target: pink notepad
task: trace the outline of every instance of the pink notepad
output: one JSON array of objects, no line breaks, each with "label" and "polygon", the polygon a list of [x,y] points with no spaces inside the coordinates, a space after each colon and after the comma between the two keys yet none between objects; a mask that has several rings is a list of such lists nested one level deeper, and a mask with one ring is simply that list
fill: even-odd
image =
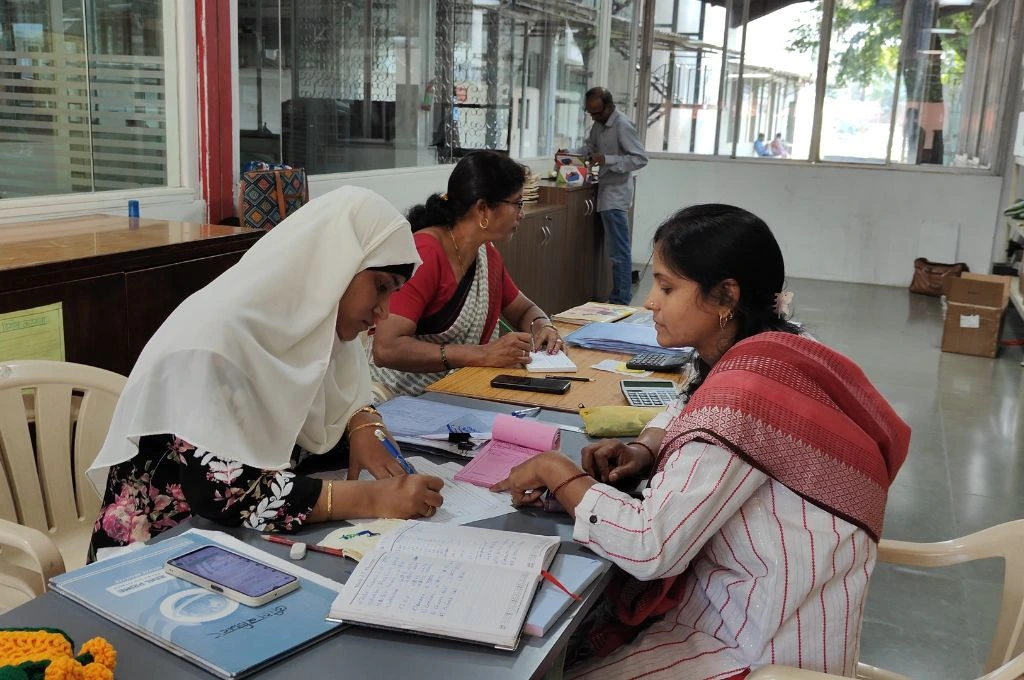
[{"label": "pink notepad", "polygon": [[513,467],[546,450],[556,449],[559,444],[560,432],[557,427],[536,421],[516,418],[505,414],[496,416],[492,429],[492,438],[454,478],[459,481],[464,481],[479,486],[488,487],[506,478]]}]

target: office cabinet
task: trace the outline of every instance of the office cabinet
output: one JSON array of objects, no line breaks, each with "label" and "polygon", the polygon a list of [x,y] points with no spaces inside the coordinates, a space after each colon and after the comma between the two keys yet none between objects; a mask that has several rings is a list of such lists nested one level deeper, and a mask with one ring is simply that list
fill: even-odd
[{"label": "office cabinet", "polygon": [[610,270],[603,252],[603,235],[594,213],[596,195],[592,187],[569,188],[541,186],[539,203],[527,206],[517,232],[509,242],[496,244],[504,259],[508,270],[520,289],[546,312],[551,315],[592,300],[605,298],[610,288]]}]

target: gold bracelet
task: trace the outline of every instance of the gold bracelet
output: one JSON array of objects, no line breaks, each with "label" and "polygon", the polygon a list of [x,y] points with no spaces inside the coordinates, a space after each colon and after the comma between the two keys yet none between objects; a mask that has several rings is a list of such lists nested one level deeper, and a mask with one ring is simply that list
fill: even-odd
[{"label": "gold bracelet", "polygon": [[327,485],[327,491],[328,495],[327,502],[327,512],[328,520],[333,520],[332,506],[333,504],[333,480],[328,480]]},{"label": "gold bracelet", "polygon": [[358,430],[370,427],[375,427],[384,428],[386,427],[384,423],[378,421],[376,422],[365,423],[349,429],[348,434],[350,436]]},{"label": "gold bracelet", "polygon": [[360,408],[355,411],[350,418],[350,422],[352,417],[359,413],[370,413],[376,415],[380,415],[378,410],[372,405],[368,405]]}]

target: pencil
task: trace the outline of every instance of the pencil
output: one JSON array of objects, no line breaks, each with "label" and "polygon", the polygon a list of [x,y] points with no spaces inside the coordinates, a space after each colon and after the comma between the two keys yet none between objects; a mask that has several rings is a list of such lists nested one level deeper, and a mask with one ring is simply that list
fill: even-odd
[{"label": "pencil", "polygon": [[[307,544],[307,549],[315,552],[319,552],[343,558],[347,556],[343,550],[338,548],[333,548],[321,546],[314,544]],[[261,538],[271,542],[289,546],[299,542],[270,534],[261,534]]]}]

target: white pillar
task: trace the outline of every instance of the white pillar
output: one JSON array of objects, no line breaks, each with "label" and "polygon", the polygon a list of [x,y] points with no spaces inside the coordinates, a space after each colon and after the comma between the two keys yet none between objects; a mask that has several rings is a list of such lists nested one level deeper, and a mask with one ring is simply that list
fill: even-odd
[{"label": "white pillar", "polygon": [[608,87],[608,67],[610,55],[610,42],[612,11],[612,0],[601,0],[598,17],[597,28],[597,44],[593,54],[593,62],[590,69],[591,76],[589,86],[593,87],[597,86]]}]

